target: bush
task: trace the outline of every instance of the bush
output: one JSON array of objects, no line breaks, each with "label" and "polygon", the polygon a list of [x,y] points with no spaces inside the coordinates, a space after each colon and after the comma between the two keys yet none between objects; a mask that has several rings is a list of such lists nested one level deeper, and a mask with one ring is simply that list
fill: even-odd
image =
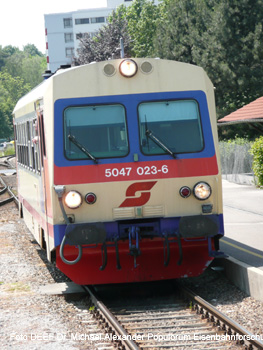
[{"label": "bush", "polygon": [[253,144],[252,144],[250,152],[253,156],[253,163],[252,167],[255,175],[257,179],[257,186],[263,186],[263,136],[262,136],[258,138],[257,138]]}]

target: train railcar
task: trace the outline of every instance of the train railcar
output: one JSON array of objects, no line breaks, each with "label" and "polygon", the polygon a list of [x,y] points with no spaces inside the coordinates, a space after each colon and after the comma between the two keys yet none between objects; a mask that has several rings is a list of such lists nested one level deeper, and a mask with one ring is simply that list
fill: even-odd
[{"label": "train railcar", "polygon": [[219,250],[219,240],[223,235],[222,193],[213,85],[201,67],[169,60],[133,58],[106,61],[60,70],[19,100],[14,110],[14,120],[17,162],[18,195],[20,203],[20,212],[37,242],[46,249],[48,259],[56,258],[56,266],[77,284],[95,284],[150,281],[200,275],[213,259],[221,254]]}]

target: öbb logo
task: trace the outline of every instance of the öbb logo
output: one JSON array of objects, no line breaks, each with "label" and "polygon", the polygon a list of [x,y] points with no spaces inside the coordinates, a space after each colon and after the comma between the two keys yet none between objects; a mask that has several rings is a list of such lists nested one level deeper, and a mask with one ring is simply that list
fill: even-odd
[{"label": "\u00f6bb logo", "polygon": [[[126,197],[133,197],[131,198],[126,198],[123,202],[119,207],[126,207],[141,206],[145,204],[149,201],[151,195],[150,191],[156,183],[158,181],[150,181],[148,182],[140,182],[134,183],[129,186],[126,191]],[[139,191],[148,191],[146,192],[141,192],[141,193],[140,197],[135,197],[135,193]]]}]

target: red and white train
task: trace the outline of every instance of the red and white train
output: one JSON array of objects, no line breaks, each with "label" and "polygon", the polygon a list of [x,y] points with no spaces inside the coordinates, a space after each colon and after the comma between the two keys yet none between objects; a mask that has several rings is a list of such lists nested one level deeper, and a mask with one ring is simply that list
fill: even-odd
[{"label": "red and white train", "polygon": [[223,235],[222,192],[213,85],[202,68],[192,65],[168,60],[135,58],[113,60],[60,70],[19,100],[14,110],[14,119],[17,163],[18,195],[20,202],[20,213],[39,244],[46,249],[49,261],[55,256],[57,267],[77,284],[101,284],[158,280],[200,275],[216,255],[220,255],[219,240]]}]

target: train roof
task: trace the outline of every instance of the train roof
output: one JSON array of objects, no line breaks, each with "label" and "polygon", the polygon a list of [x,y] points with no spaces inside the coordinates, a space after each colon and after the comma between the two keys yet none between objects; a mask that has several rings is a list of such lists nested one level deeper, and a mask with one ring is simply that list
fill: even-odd
[{"label": "train roof", "polygon": [[[17,103],[13,111],[14,117],[27,114],[34,111],[34,102],[42,98],[50,90],[54,100],[61,98],[95,96],[116,94],[118,89],[119,94],[139,93],[145,92],[174,91],[203,90],[207,90],[207,84],[211,83],[203,69],[198,66],[186,63],[176,61],[153,58],[132,58],[138,65],[141,75],[137,74],[137,79],[128,78],[129,84],[117,73],[120,63],[125,59],[119,59],[99,62],[95,62],[84,65],[59,70],[49,78],[40,84],[20,99]],[[112,67],[112,73],[108,73],[108,67]],[[120,90],[119,82],[123,82]],[[153,85],[153,75],[156,82]],[[112,81],[105,80],[112,77]],[[166,79],[159,79],[163,76]]]}]

